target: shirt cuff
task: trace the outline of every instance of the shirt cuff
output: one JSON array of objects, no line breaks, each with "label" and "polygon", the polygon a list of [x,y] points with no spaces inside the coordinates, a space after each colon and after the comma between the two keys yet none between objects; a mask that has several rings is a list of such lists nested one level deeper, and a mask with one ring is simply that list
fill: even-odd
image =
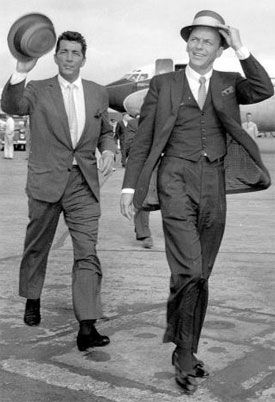
[{"label": "shirt cuff", "polygon": [[126,193],[130,194],[134,194],[135,190],[131,188],[124,188],[121,190],[121,194],[125,194]]},{"label": "shirt cuff", "polygon": [[237,50],[235,51],[236,55],[239,59],[239,60],[243,60],[248,58],[250,55],[250,53],[248,49],[244,46],[241,47]]},{"label": "shirt cuff", "polygon": [[11,77],[10,82],[11,86],[12,85],[18,84],[26,79],[27,75],[27,73],[14,72]]}]

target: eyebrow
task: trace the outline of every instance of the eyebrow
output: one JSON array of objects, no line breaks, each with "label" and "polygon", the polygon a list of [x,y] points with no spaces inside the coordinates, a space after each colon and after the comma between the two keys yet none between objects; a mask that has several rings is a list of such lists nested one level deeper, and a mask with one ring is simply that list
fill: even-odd
[{"label": "eyebrow", "polygon": [[73,49],[73,51],[72,49],[64,48],[60,48],[59,51],[71,51],[74,53],[81,53],[82,51],[77,49]]},{"label": "eyebrow", "polygon": [[194,39],[197,40],[202,40],[204,42],[208,42],[212,44],[214,43],[214,39],[212,38],[201,38],[195,35],[191,36],[193,35],[190,35],[189,39],[194,40]]}]

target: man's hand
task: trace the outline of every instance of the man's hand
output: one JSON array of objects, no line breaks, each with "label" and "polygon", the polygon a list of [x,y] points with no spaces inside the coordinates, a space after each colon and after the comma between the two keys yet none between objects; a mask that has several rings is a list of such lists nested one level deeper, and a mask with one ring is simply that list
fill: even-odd
[{"label": "man's hand", "polygon": [[121,194],[120,203],[120,207],[122,215],[126,217],[127,219],[131,220],[134,214],[133,199],[134,194],[132,193],[123,193]]},{"label": "man's hand", "polygon": [[217,27],[221,28],[219,30],[219,32],[225,39],[228,45],[234,49],[236,51],[242,47],[242,42],[241,42],[239,30],[230,26],[221,24]]},{"label": "man's hand", "polygon": [[24,61],[26,62],[21,61],[17,61],[16,71],[20,73],[27,73],[33,69],[36,64],[38,60],[39,59],[32,59],[29,61]]},{"label": "man's hand", "polygon": [[114,162],[114,155],[112,151],[105,150],[107,151],[103,151],[103,152],[100,159],[99,165],[99,169],[104,176],[105,176],[111,173],[112,171],[113,166]]}]

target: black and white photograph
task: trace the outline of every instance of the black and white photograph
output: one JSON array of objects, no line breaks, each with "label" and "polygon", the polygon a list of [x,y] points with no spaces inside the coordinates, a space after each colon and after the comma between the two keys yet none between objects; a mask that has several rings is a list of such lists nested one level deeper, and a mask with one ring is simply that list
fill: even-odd
[{"label": "black and white photograph", "polygon": [[198,0],[192,3],[182,0],[22,0],[0,0],[1,14],[0,37],[0,198],[1,219],[0,290],[0,401],[6,402],[275,402],[275,295],[275,188],[275,0]]}]

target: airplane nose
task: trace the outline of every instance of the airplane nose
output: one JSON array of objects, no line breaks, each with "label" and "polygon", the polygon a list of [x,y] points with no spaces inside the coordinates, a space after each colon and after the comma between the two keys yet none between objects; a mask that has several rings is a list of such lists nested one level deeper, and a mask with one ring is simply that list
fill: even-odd
[{"label": "airplane nose", "polygon": [[109,98],[109,104],[110,108],[112,108],[120,112],[124,112],[126,111],[124,107],[123,103],[126,97],[137,90],[137,83],[133,82],[129,83],[129,81],[128,80],[126,84],[118,85],[114,85],[114,83],[109,86],[106,87],[108,92]]},{"label": "airplane nose", "polygon": [[148,91],[148,87],[147,89],[140,90],[127,96],[124,101],[123,104],[125,109],[131,116],[135,116],[140,113],[140,110],[143,103],[145,97]]}]

